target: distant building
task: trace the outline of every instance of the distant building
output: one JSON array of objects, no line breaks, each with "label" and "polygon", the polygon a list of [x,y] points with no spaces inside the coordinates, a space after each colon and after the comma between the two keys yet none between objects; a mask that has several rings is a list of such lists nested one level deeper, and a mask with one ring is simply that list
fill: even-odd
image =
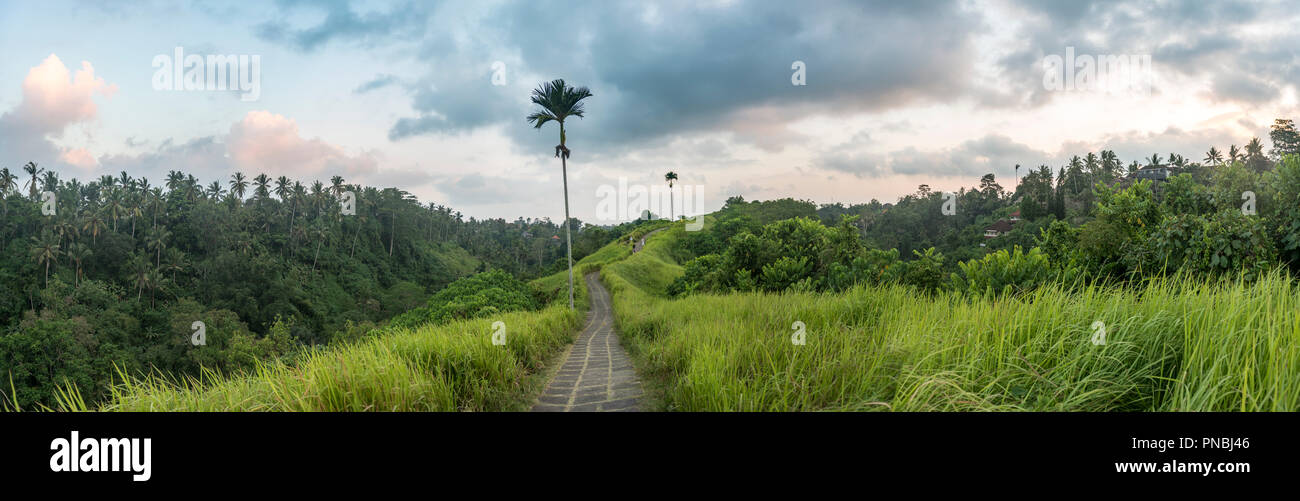
[{"label": "distant building", "polygon": [[1010,215],[1009,222],[1010,220],[1013,224],[1016,222],[1020,221],[1020,211],[1018,210],[1014,210]]},{"label": "distant building", "polygon": [[1149,166],[1138,169],[1129,176],[1135,179],[1146,179],[1160,181],[1165,181],[1172,173],[1172,169],[1166,166]]},{"label": "distant building", "polygon": [[1003,219],[996,222],[990,225],[985,228],[985,238],[995,238],[1010,231],[1014,224],[1012,221]]}]

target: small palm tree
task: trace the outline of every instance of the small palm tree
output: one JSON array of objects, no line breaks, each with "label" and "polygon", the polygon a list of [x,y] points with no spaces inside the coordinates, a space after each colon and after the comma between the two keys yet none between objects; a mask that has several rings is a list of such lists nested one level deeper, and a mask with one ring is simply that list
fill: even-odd
[{"label": "small palm tree", "polygon": [[672,189],[674,181],[678,180],[678,176],[674,171],[670,171],[663,176],[668,183],[670,191],[670,221],[675,219],[674,215],[675,213],[675,203],[673,199],[673,194]]},{"label": "small palm tree", "polygon": [[527,116],[526,120],[539,130],[546,122],[555,121],[560,125],[560,144],[555,147],[555,156],[561,158],[565,208],[565,228],[567,247],[569,297],[570,308],[574,309],[571,229],[567,188],[567,159],[570,155],[570,150],[566,147],[565,120],[570,117],[584,117],[584,107],[581,101],[593,95],[587,87],[574,88],[567,85],[563,79],[545,82],[532,92],[531,101],[542,109]]},{"label": "small palm tree", "polygon": [[1230,163],[1234,163],[1241,159],[1241,152],[1239,148],[1235,145],[1230,145],[1230,149],[1229,149],[1227,154],[1227,158]]}]

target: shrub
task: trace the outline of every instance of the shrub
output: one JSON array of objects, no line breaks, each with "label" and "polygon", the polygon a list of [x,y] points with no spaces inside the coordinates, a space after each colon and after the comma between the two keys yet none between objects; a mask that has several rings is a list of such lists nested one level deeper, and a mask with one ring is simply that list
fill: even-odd
[{"label": "shrub", "polygon": [[425,306],[415,308],[394,318],[391,325],[398,327],[412,328],[428,323],[441,324],[449,321],[482,317],[503,312],[523,310],[537,310],[539,306],[528,286],[504,271],[492,270],[457,280],[431,297]]},{"label": "shrub", "polygon": [[1021,247],[1017,246],[1009,252],[1004,249],[988,255],[981,259],[959,263],[960,273],[952,273],[951,278],[954,289],[972,294],[1013,294],[1031,290],[1051,281],[1056,275],[1046,254],[1038,248],[1033,248],[1028,252],[1023,252]]},{"label": "shrub", "polygon": [[[797,257],[783,256],[774,263],[763,267],[760,282],[763,288],[768,291],[782,291],[794,284],[810,278],[812,268],[807,257],[801,256]],[[801,289],[809,289],[811,284],[804,284]]]}]

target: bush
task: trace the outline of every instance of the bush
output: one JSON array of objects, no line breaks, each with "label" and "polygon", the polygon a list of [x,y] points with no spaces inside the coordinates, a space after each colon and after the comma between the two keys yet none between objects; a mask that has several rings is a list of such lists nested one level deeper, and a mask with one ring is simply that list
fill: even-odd
[{"label": "bush", "polygon": [[1004,249],[988,255],[981,259],[959,263],[960,273],[952,273],[951,280],[954,289],[976,295],[1013,294],[1032,290],[1052,280],[1056,275],[1046,254],[1038,248],[1033,248],[1028,252],[1023,252],[1021,247],[1017,246],[1009,252]]},{"label": "bush", "polygon": [[428,323],[439,324],[454,320],[478,318],[503,312],[538,309],[539,305],[528,286],[504,271],[492,270],[457,280],[431,297],[425,306],[415,308],[394,318],[391,324],[396,327],[413,328]]},{"label": "bush", "polygon": [[931,247],[923,253],[915,250],[913,252],[917,259],[906,263],[905,267],[902,273],[902,282],[919,288],[923,290],[932,292],[944,288],[943,255]]}]

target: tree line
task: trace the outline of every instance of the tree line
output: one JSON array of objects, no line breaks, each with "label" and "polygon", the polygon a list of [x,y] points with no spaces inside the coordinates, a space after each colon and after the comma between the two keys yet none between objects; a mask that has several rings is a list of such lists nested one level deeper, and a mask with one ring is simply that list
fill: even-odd
[{"label": "tree line", "polygon": [[[204,185],[194,176],[172,170],[160,186],[125,172],[88,181],[62,180],[58,173],[29,162],[18,171],[0,167],[0,322],[0,373],[9,403],[25,406],[48,401],[55,387],[68,380],[90,399],[102,398],[117,370],[132,373],[158,371],[178,377],[199,374],[200,369],[233,370],[292,353],[302,347],[361,336],[386,319],[424,303],[429,295],[457,279],[486,269],[502,270],[522,279],[553,273],[564,266],[561,226],[546,219],[474,219],[439,203],[422,204],[405,190],[348,184],[341,176],[308,184],[282,176],[236,174]],[[612,230],[571,219],[575,253],[579,258],[609,242]],[[195,321],[204,322],[206,345],[193,346],[191,335]]]}]

